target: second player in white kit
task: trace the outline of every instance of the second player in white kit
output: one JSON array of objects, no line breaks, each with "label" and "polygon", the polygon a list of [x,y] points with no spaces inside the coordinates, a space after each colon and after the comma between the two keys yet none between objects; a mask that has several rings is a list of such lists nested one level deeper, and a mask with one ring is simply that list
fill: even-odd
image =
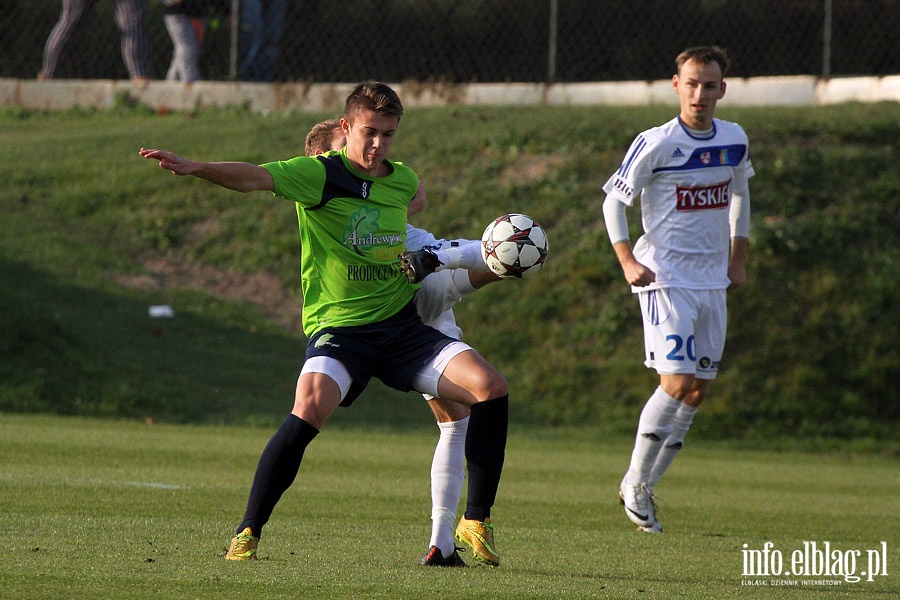
[{"label": "second player in white kit", "polygon": [[[749,179],[753,174],[747,135],[739,125],[712,117],[717,101],[725,95],[724,74],[729,63],[726,54],[715,46],[688,49],[677,57],[678,72],[673,78],[673,87],[680,99],[681,111],[675,119],[637,135],[619,169],[605,183],[604,217],[611,241],[628,283],[639,297],[645,338],[645,364],[659,373],[660,383],[641,412],[631,463],[618,491],[628,517],[643,532],[662,532],[654,500],[654,488],[680,449],[698,406],[706,397],[709,382],[716,377],[725,344],[727,314],[726,291],[743,285],[749,232]],[[631,248],[625,211],[640,197],[644,233]]]}]

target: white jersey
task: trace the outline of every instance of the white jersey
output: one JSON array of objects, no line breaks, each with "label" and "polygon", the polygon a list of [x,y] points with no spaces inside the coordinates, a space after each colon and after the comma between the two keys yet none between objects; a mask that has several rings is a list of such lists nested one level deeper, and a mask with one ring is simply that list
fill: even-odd
[{"label": "white jersey", "polygon": [[[444,270],[431,274],[424,279],[414,299],[417,310],[424,323],[457,340],[462,340],[462,331],[456,323],[452,308],[463,296],[475,291],[469,282],[468,275],[463,271],[459,272],[465,275],[461,280],[454,276],[455,270]],[[431,233],[423,229],[407,224],[407,251],[419,250],[427,247],[435,250],[453,242],[443,239],[438,239]]]},{"label": "white jersey", "polygon": [[426,247],[435,250],[471,244],[480,244],[480,242],[466,239],[458,239],[450,240],[436,238],[432,233],[420,228],[415,227],[407,223],[406,230],[407,236],[406,245],[408,251],[413,251],[420,250]]},{"label": "white jersey", "polygon": [[431,233],[423,229],[415,227],[408,223],[406,229],[407,236],[406,243],[407,250],[410,252],[420,250],[426,247],[437,248],[444,240],[439,240]]},{"label": "white jersey", "polygon": [[734,189],[746,189],[746,180],[755,175],[749,156],[749,141],[743,129],[735,123],[714,119],[711,134],[700,138],[688,131],[677,117],[661,126],[645,131],[634,140],[620,168],[604,185],[604,192],[631,207],[635,198],[640,195],[644,235],[635,243],[633,250],[636,259],[656,273],[655,283],[635,291],[667,287],[680,287],[694,289],[725,289],[729,284],[727,270],[730,246],[729,206]]}]

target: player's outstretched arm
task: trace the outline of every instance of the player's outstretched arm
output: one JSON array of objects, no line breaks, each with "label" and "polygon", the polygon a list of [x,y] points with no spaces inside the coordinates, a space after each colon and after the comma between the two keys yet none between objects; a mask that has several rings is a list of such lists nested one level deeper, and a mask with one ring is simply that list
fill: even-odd
[{"label": "player's outstretched arm", "polygon": [[274,182],[269,172],[264,167],[244,162],[203,162],[190,160],[168,151],[141,148],[140,155],[144,158],[158,160],[160,167],[180,176],[192,175],[229,189],[241,192],[262,191],[272,191],[274,187]]}]

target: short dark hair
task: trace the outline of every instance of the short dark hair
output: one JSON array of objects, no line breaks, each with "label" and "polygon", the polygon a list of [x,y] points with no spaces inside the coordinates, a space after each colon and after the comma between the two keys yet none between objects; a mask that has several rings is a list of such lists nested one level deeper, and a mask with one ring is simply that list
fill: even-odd
[{"label": "short dark hair", "polygon": [[354,115],[364,108],[375,111],[385,116],[394,117],[401,117],[403,113],[403,107],[399,97],[395,91],[385,83],[374,81],[367,81],[357,85],[347,97],[343,115],[347,120],[352,122]]},{"label": "short dark hair", "polygon": [[692,60],[704,65],[714,62],[718,63],[724,77],[730,65],[726,51],[718,46],[699,46],[686,49],[677,56],[675,60],[677,67],[677,72],[679,72],[685,63]]},{"label": "short dark hair", "polygon": [[305,155],[312,156],[317,153],[322,153],[332,149],[332,141],[334,138],[335,132],[341,130],[340,119],[331,119],[315,124],[308,134],[305,141]]}]

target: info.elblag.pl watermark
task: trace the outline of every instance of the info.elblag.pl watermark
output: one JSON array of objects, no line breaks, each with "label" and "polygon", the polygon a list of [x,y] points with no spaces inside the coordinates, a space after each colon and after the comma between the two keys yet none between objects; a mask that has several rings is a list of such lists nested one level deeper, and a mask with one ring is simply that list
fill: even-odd
[{"label": "info.elblag.pl watermark", "polygon": [[887,551],[887,541],[882,541],[876,548],[864,549],[841,549],[828,542],[804,541],[800,546],[792,550],[780,550],[772,541],[768,541],[760,548],[751,548],[749,544],[743,544],[742,555],[743,568],[741,586],[810,586],[833,586],[845,583],[873,582],[878,578],[888,576]]}]

